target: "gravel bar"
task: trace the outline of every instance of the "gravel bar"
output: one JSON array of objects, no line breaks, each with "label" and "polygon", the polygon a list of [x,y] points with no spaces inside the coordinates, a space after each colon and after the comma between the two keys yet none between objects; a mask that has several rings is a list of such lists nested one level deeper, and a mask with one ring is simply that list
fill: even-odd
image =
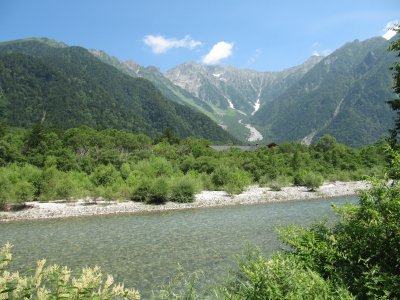
[{"label": "gravel bar", "polygon": [[197,208],[227,206],[248,204],[302,200],[337,197],[342,196],[356,195],[358,190],[362,190],[368,188],[368,184],[363,181],[358,181],[354,182],[332,182],[326,183],[315,192],[308,191],[303,187],[285,187],[280,191],[271,191],[269,188],[256,186],[249,186],[242,194],[231,196],[222,191],[204,191],[197,194],[193,203],[180,203],[168,202],[162,205],[153,205],[129,201],[119,202],[97,201],[95,202],[90,198],[73,201],[29,202],[26,203],[29,208],[17,211],[12,211],[0,212],[0,222],[5,222],[23,220],[51,219],[73,217],[113,214],[133,213],[176,210]]}]

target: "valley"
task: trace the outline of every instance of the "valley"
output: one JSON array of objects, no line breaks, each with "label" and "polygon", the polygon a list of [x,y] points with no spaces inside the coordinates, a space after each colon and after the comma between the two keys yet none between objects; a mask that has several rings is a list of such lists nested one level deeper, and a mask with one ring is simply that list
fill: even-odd
[{"label": "valley", "polygon": [[[266,143],[292,140],[310,144],[327,133],[336,137],[339,141],[355,147],[367,144],[377,140],[385,134],[390,126],[394,114],[382,99],[390,99],[393,95],[390,88],[391,74],[389,68],[394,60],[394,54],[386,51],[389,41],[378,36],[364,41],[355,41],[348,43],[327,56],[312,56],[301,65],[278,72],[262,72],[219,65],[209,66],[194,62],[188,62],[162,73],[159,69],[152,67],[143,67],[131,61],[123,62],[100,51],[91,50],[91,53],[134,78],[141,77],[148,79],[159,88],[165,97],[175,102],[183,104],[206,115],[243,143]],[[354,117],[357,121],[351,129],[347,125]],[[369,134],[367,128],[374,128]]]}]

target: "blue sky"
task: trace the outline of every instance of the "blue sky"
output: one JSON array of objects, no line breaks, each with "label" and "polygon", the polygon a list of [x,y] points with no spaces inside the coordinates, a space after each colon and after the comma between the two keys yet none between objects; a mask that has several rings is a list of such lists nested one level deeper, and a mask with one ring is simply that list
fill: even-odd
[{"label": "blue sky", "polygon": [[346,43],[355,39],[363,40],[375,36],[382,35],[387,22],[400,19],[400,0],[339,0],[335,1],[241,0],[130,0],[97,1],[89,0],[24,0],[1,0],[0,5],[0,41],[4,41],[29,37],[49,37],[68,44],[103,50],[123,60],[132,59],[142,65],[155,65],[164,71],[186,61],[193,61],[211,64],[224,64],[264,71],[281,70],[301,63],[314,53],[329,53]]}]

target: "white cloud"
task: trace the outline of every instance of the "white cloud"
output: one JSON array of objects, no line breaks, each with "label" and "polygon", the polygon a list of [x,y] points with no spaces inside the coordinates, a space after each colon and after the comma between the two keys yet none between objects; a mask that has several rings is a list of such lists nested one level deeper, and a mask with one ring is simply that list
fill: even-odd
[{"label": "white cloud", "polygon": [[383,31],[382,37],[386,39],[387,40],[389,40],[396,35],[397,31],[393,29],[399,28],[399,26],[400,22],[398,20],[394,20],[389,22],[388,22]]},{"label": "white cloud", "polygon": [[216,64],[220,63],[221,60],[226,58],[232,55],[232,49],[234,44],[233,43],[229,43],[222,41],[220,41],[213,46],[209,53],[202,58],[202,62],[206,64]]},{"label": "white cloud", "polygon": [[146,45],[150,47],[153,53],[157,54],[161,54],[173,48],[182,48],[193,49],[202,45],[203,44],[199,41],[194,40],[188,35],[182,39],[170,38],[166,38],[160,35],[146,35],[143,40]]},{"label": "white cloud", "polygon": [[319,46],[321,44],[319,42],[315,42],[312,44],[312,48],[315,48]]}]

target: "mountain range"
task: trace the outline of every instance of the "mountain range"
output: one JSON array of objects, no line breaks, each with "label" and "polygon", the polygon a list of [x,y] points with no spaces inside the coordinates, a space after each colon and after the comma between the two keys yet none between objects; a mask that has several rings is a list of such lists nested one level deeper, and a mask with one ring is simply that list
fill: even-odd
[{"label": "mountain range", "polygon": [[395,54],[387,51],[390,41],[378,37],[362,41],[354,40],[325,57],[313,55],[303,64],[278,72],[261,72],[218,65],[212,66],[191,62],[185,63],[163,73],[157,67],[144,67],[132,61],[122,61],[102,51],[69,46],[47,39],[30,39],[0,43],[0,109],[0,115],[14,125],[25,126],[42,118],[52,125],[66,127],[81,124],[97,127],[111,127],[154,135],[168,127],[173,128],[179,136],[195,135],[223,142],[240,140],[245,143],[259,143],[299,141],[309,145],[325,134],[331,134],[340,142],[356,147],[374,142],[386,135],[392,124],[394,115],[385,102],[393,97],[390,67],[396,59]]}]

